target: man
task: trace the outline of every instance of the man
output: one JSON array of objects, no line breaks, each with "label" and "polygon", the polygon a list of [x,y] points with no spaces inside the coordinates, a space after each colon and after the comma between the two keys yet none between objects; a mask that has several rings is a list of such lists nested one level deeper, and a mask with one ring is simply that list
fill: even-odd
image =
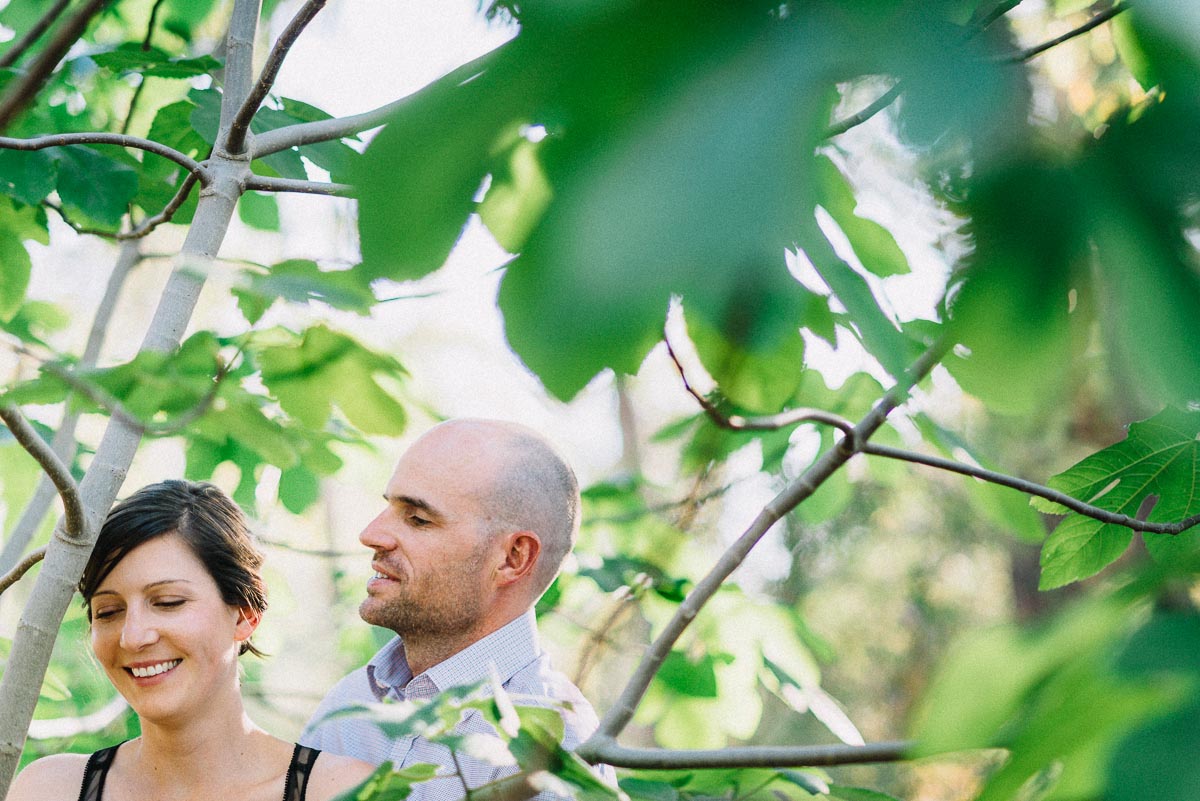
[{"label": "man", "polygon": [[[479,683],[497,675],[509,695],[540,697],[561,703],[565,729],[564,748],[572,749],[597,728],[596,714],[571,681],[550,667],[547,655],[539,649],[533,605],[553,580],[578,533],[580,498],[575,474],[539,435],[523,426],[491,420],[461,419],[435,426],[403,454],[383,496],[388,506],[360,533],[360,541],[374,552],[372,576],[359,611],[363,620],[397,633],[365,666],[349,674],[326,695],[301,738],[303,744],[375,763],[390,761],[397,767],[426,762],[441,765],[446,776],[415,786],[413,799],[461,799],[464,783],[472,789],[516,771],[515,767],[498,767],[414,736],[392,740],[365,717],[345,716],[324,720],[330,712],[350,705],[430,698],[451,687]],[[459,733],[497,734],[473,709],[458,726]]]}]

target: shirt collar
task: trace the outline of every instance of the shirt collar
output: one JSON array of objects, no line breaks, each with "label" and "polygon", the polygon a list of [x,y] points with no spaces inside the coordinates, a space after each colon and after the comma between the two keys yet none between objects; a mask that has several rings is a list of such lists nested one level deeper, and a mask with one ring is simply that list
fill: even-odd
[{"label": "shirt collar", "polygon": [[[460,686],[488,680],[494,667],[502,684],[506,682],[522,668],[534,661],[541,654],[534,612],[530,609],[509,623],[425,671],[422,675],[427,676],[439,692],[455,686]],[[393,688],[402,689],[414,678],[407,660],[402,639],[398,635],[382,647],[365,667],[373,693],[381,699]]]}]

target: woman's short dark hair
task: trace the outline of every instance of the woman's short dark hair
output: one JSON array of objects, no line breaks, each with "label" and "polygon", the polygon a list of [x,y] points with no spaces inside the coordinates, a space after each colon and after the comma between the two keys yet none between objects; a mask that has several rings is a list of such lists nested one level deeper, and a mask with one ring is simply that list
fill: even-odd
[{"label": "woman's short dark hair", "polygon": [[[90,601],[102,582],[125,556],[144,543],[167,534],[176,534],[187,544],[214,580],[225,603],[235,607],[251,609],[260,614],[267,608],[266,589],[261,574],[263,556],[256,548],[241,510],[228,496],[212,484],[180,480],[167,480],[144,487],[112,508],[103,525],[92,553],[80,580],[79,587],[90,620]],[[250,652],[262,657],[261,652],[247,640],[242,644],[240,653]]]}]

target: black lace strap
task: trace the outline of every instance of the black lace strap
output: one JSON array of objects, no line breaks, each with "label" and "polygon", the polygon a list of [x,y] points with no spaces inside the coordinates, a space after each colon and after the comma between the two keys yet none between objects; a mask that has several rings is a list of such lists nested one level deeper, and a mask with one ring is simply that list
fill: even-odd
[{"label": "black lace strap", "polygon": [[284,790],[283,801],[305,801],[306,789],[312,767],[321,751],[297,744],[294,749],[291,761],[288,770]]},{"label": "black lace strap", "polygon": [[107,774],[115,758],[116,753],[121,743],[95,752],[90,756],[86,765],[81,787],[79,801],[101,801]]}]

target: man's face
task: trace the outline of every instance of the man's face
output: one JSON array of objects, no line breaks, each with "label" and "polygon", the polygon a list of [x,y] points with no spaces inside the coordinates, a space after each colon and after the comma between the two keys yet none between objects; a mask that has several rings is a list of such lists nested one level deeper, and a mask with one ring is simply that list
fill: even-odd
[{"label": "man's face", "polygon": [[367,596],[360,607],[360,615],[366,622],[393,630],[405,638],[454,638],[469,632],[485,615],[490,598],[493,565],[489,561],[493,548],[488,539],[480,497],[490,487],[493,468],[473,436],[453,426],[442,426],[421,437],[402,457],[385,490],[386,508],[360,533],[360,541],[375,552],[372,565],[376,572],[367,584]]}]

